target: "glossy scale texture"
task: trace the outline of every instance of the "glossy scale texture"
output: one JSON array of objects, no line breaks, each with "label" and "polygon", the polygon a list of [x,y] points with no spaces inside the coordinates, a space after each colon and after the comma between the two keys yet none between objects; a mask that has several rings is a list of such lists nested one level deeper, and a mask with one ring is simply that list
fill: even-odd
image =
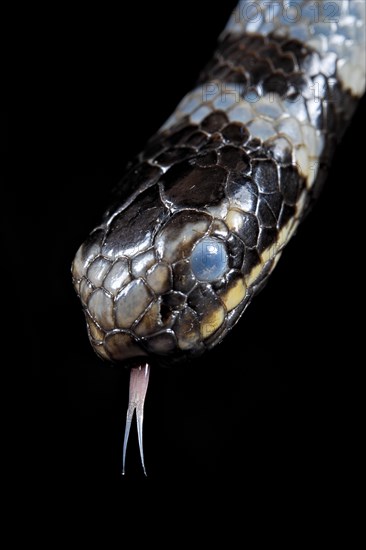
[{"label": "glossy scale texture", "polygon": [[[282,251],[318,194],[334,150],[365,88],[364,52],[365,48],[365,2],[356,0],[341,0],[331,3],[337,12],[316,14],[309,0],[282,0],[271,5],[267,2],[256,2],[258,14],[248,12],[253,2],[241,1],[221,36],[217,50],[199,78],[198,86],[183,99],[173,114],[130,165],[117,191],[114,203],[77,253],[72,268],[74,285],[85,312],[91,344],[101,358],[117,362],[133,361],[148,357],[164,363],[197,355],[219,343],[238,320],[256,293],[264,286]],[[207,258],[201,266],[196,258],[201,243],[215,243],[220,259]]]}]

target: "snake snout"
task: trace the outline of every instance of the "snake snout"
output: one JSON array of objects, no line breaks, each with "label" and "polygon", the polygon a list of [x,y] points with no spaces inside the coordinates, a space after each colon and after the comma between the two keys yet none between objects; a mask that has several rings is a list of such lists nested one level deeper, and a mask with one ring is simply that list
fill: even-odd
[{"label": "snake snout", "polygon": [[146,356],[145,352],[129,329],[137,319],[143,308],[147,307],[151,300],[151,296],[146,290],[142,280],[133,278],[129,258],[121,256],[114,260],[107,257],[102,251],[103,231],[94,231],[78,250],[72,265],[72,271],[74,287],[82,303],[87,323],[89,337],[95,351],[104,359],[116,362],[128,360],[132,358]]},{"label": "snake snout", "polygon": [[102,358],[116,362],[140,358],[150,353],[169,353],[175,349],[176,341],[174,333],[171,329],[175,319],[173,309],[177,307],[164,296],[172,289],[172,270],[166,262],[157,259],[153,246],[131,257],[122,255],[112,258],[105,254],[103,246],[103,233],[97,230],[91,234],[79,249],[73,262],[72,269],[74,287],[82,303],[87,323],[89,337],[94,349]]}]

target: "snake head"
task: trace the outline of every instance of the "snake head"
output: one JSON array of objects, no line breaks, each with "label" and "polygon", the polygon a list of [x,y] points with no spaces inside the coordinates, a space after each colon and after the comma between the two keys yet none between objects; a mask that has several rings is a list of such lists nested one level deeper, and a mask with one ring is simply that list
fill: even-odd
[{"label": "snake head", "polygon": [[[199,208],[192,200],[192,193],[188,196],[187,205],[174,205],[160,183],[139,193],[122,207],[107,215],[104,223],[93,231],[77,252],[72,269],[74,286],[83,306],[87,322],[89,337],[95,351],[104,359],[116,362],[136,360],[156,356],[161,363],[189,356],[195,356],[219,342],[240,317],[251,296],[243,272],[245,247],[242,239],[229,227],[230,223],[240,225],[240,212],[230,209],[230,203],[225,195],[211,201],[211,208]],[[188,203],[195,205],[189,209]]]}]

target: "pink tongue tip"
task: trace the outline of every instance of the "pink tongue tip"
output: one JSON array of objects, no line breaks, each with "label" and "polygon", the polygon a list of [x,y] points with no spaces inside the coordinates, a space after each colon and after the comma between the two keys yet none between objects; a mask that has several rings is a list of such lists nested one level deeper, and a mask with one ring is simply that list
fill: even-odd
[{"label": "pink tongue tip", "polygon": [[143,443],[143,439],[142,435],[143,431],[143,424],[144,404],[149,381],[150,367],[148,363],[135,367],[131,368],[130,374],[129,397],[129,402],[127,412],[123,448],[123,462],[122,475],[125,475],[125,471],[126,453],[130,430],[135,410],[136,412],[136,419],[139,445],[141,461],[144,473],[147,476],[144,460]]}]

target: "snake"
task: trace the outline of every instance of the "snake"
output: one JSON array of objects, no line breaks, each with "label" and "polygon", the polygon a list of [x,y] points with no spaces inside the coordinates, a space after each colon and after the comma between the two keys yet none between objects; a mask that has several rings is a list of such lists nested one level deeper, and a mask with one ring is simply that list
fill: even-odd
[{"label": "snake", "polygon": [[132,422],[135,412],[142,467],[146,475],[142,437],[144,403],[152,365],[170,365],[196,357],[218,345],[237,323],[252,300],[265,285],[278,262],[284,249],[318,197],[336,148],[365,90],[365,44],[366,12],[364,0],[337,0],[320,2],[312,0],[240,0],[219,38],[216,51],[199,76],[196,87],[184,97],[170,117],[148,142],[145,148],[128,166],[99,225],[92,231],[77,252],[72,265],[72,279],[86,318],[88,335],[94,351],[102,360],[130,367],[129,399],[123,447],[123,470],[125,474],[126,450]]}]

